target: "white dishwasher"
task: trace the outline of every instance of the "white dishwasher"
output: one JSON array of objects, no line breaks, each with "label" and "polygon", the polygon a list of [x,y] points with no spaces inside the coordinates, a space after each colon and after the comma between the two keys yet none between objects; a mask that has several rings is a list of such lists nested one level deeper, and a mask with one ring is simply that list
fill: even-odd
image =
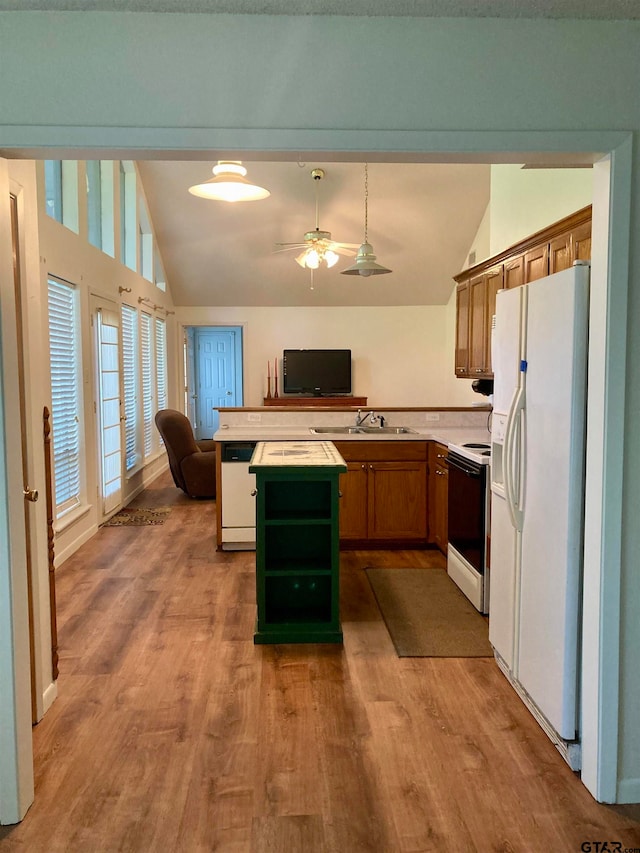
[{"label": "white dishwasher", "polygon": [[249,464],[256,442],[229,442],[222,445],[221,471],[222,517],[221,546],[223,550],[254,550],[256,545],[255,518],[255,495],[256,481],[255,474],[249,474]]}]

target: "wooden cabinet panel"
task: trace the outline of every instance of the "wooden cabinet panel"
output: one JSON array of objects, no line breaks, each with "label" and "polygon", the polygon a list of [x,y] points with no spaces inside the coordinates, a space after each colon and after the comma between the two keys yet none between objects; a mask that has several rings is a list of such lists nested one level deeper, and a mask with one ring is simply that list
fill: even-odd
[{"label": "wooden cabinet panel", "polygon": [[427,539],[427,465],[422,462],[376,462],[370,464],[368,470],[368,529],[369,537],[377,540],[390,539]]},{"label": "wooden cabinet panel", "polygon": [[486,281],[484,276],[479,276],[470,280],[469,285],[469,346],[468,367],[469,375],[473,376],[484,373],[486,369]]},{"label": "wooden cabinet panel", "polygon": [[428,478],[429,486],[428,490],[429,504],[429,542],[436,545],[446,555],[448,540],[448,483],[447,446],[432,441],[429,448],[429,473]]},{"label": "wooden cabinet panel", "polygon": [[579,260],[591,260],[591,220],[577,227],[573,230],[571,235],[572,251],[572,261]]},{"label": "wooden cabinet panel", "polygon": [[467,376],[469,367],[469,281],[458,285],[456,291],[456,339],[455,362],[455,374],[461,376]]},{"label": "wooden cabinet panel", "polygon": [[524,256],[520,255],[504,263],[504,288],[509,289],[520,286],[524,284]]},{"label": "wooden cabinet panel", "polygon": [[339,475],[339,488],[341,493],[339,522],[341,539],[367,539],[367,495],[368,475],[367,464],[360,462],[347,462],[347,473]]},{"label": "wooden cabinet panel", "polygon": [[527,283],[547,276],[549,267],[548,262],[548,243],[534,248],[524,254],[524,282]]},{"label": "wooden cabinet panel", "polygon": [[571,234],[568,232],[551,240],[549,244],[549,275],[569,268],[572,264],[571,251]]}]

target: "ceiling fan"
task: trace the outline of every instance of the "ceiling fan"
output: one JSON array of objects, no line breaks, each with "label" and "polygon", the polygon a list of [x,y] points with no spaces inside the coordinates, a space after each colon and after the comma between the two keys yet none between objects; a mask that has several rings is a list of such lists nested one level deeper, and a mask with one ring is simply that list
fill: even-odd
[{"label": "ceiling fan", "polygon": [[339,242],[333,240],[329,231],[320,230],[318,214],[318,183],[325,177],[325,170],[317,168],[310,172],[316,186],[316,220],[315,229],[305,233],[302,242],[288,243],[276,243],[276,252],[287,251],[295,249],[303,249],[295,259],[300,266],[311,270],[318,269],[323,262],[329,268],[336,264],[340,255],[354,256],[360,244]]}]

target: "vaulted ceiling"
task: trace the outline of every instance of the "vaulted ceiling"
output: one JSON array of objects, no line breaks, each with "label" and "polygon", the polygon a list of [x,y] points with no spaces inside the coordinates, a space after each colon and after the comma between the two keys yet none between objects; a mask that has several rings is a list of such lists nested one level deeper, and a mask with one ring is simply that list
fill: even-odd
[{"label": "vaulted ceiling", "polygon": [[[138,165],[165,270],[176,305],[252,305],[411,305],[447,303],[453,288],[452,276],[461,269],[489,201],[490,166],[473,164],[377,163],[368,166],[368,237],[380,262],[394,272],[365,278],[340,274],[353,260],[343,256],[334,268],[317,270],[313,276],[294,261],[300,249],[276,252],[277,243],[299,242],[316,225],[316,191],[318,199],[318,225],[337,241],[358,244],[364,239],[364,163],[328,162],[244,162],[250,179],[271,191],[269,199],[233,204],[191,196],[187,188],[210,178],[212,162],[142,161]],[[310,173],[314,168],[323,167],[326,176],[316,185]]]}]

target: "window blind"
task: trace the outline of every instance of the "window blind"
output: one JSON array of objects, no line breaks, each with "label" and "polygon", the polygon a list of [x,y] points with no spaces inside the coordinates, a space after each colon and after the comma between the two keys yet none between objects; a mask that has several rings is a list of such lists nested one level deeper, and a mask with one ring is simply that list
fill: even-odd
[{"label": "window blind", "polygon": [[164,319],[156,318],[155,321],[156,385],[157,393],[157,410],[159,410],[167,408],[167,368],[166,345],[166,323]]},{"label": "window blind", "polygon": [[75,290],[71,285],[55,280],[48,280],[49,333],[52,401],[52,437],[56,518],[80,503],[80,433],[79,429],[80,401],[80,384]]},{"label": "window blind", "polygon": [[125,462],[127,471],[133,469],[140,460],[140,454],[138,444],[138,426],[139,422],[137,400],[138,376],[138,315],[136,310],[126,305],[122,305],[122,345],[123,367],[124,403],[125,429]]},{"label": "window blind", "polygon": [[153,445],[153,391],[154,383],[152,337],[152,316],[142,311],[140,316],[141,330],[141,371],[143,426],[143,451],[145,457],[151,454]]}]

